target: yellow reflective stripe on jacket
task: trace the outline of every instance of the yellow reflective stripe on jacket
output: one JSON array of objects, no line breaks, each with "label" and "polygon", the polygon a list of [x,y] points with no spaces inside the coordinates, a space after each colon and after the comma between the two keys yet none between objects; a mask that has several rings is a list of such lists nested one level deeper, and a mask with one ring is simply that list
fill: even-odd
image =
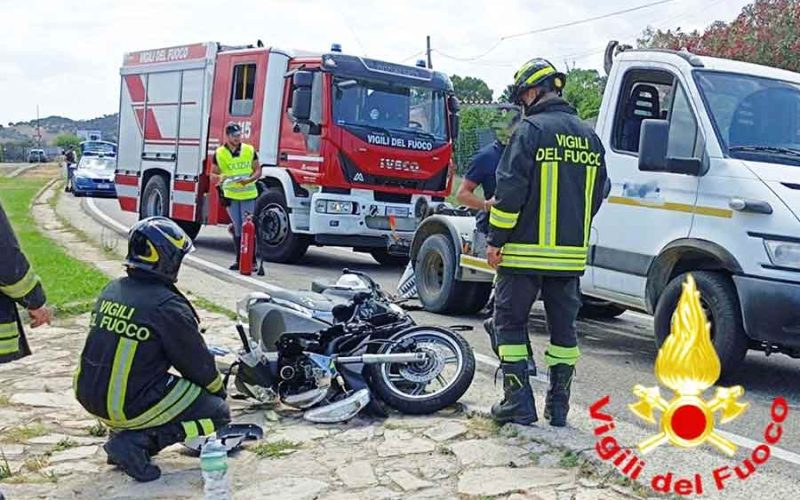
[{"label": "yellow reflective stripe on jacket", "polygon": [[215,393],[222,389],[223,383],[222,379],[219,373],[217,373],[216,377],[211,383],[206,386],[206,389],[208,392]]},{"label": "yellow reflective stripe on jacket", "polygon": [[591,166],[586,166],[585,204],[584,233],[584,245],[588,245],[589,241],[593,202],[593,193],[597,171],[597,167]]},{"label": "yellow reflective stripe on jacket", "polygon": [[165,397],[151,408],[135,418],[123,421],[114,421],[110,419],[100,419],[112,428],[133,430],[156,427],[167,423],[173,420],[190,406],[200,394],[202,389],[198,386],[184,379],[180,379]]},{"label": "yellow reflective stripe on jacket", "polygon": [[133,363],[134,357],[138,346],[138,342],[127,338],[119,338],[113,363],[107,391],[107,412],[111,421],[126,421],[124,407],[126,396],[128,380]]},{"label": "yellow reflective stripe on jacket", "polygon": [[504,255],[499,267],[526,269],[548,270],[555,271],[584,271],[586,264],[585,259],[572,259],[568,260],[549,258],[537,258],[508,255]]},{"label": "yellow reflective stripe on jacket", "polygon": [[20,348],[19,343],[19,337],[15,337],[10,339],[0,340],[0,355],[5,355],[14,354],[18,352]]},{"label": "yellow reflective stripe on jacket", "polygon": [[512,229],[516,226],[519,216],[519,212],[513,213],[503,211],[495,207],[491,207],[490,210],[490,220],[489,218],[490,225],[494,226],[500,229]]},{"label": "yellow reflective stripe on jacket", "polygon": [[539,225],[539,243],[545,246],[554,246],[556,241],[557,223],[558,193],[558,174],[559,164],[556,162],[541,162],[540,204]]},{"label": "yellow reflective stripe on jacket", "polygon": [[531,244],[508,243],[503,246],[502,252],[504,256],[538,257],[560,259],[586,259],[588,254],[588,247],[557,246],[545,247],[541,245]]},{"label": "yellow reflective stripe on jacket", "polygon": [[0,323],[0,340],[5,340],[18,337],[19,335],[18,327],[16,322],[9,323]]},{"label": "yellow reflective stripe on jacket", "polygon": [[20,280],[15,283],[7,285],[0,285],[0,293],[14,299],[19,299],[24,297],[33,290],[35,286],[39,283],[40,279],[33,271],[33,267],[29,267],[28,271]]}]

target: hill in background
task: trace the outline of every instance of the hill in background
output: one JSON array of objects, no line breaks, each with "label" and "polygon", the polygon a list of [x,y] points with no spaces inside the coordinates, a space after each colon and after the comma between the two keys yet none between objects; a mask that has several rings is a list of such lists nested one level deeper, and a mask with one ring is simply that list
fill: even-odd
[{"label": "hill in background", "polygon": [[[52,145],[52,141],[60,134],[74,134],[79,130],[101,130],[103,139],[113,142],[117,142],[118,113],[114,113],[87,120],[74,120],[59,116],[51,116],[39,119],[43,145]],[[36,142],[36,119],[28,121],[0,125],[0,143],[23,143]]]}]

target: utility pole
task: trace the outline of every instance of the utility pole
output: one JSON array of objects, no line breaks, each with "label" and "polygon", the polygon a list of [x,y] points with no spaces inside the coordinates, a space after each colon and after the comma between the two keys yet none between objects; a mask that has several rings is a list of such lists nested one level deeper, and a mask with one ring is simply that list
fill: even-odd
[{"label": "utility pole", "polygon": [[429,34],[426,38],[427,46],[427,51],[426,49],[427,57],[427,67],[432,70],[431,51],[431,38]]},{"label": "utility pole", "polygon": [[39,105],[37,104],[36,110],[37,116],[36,127],[37,145],[39,149],[42,149],[41,139],[40,122]]}]

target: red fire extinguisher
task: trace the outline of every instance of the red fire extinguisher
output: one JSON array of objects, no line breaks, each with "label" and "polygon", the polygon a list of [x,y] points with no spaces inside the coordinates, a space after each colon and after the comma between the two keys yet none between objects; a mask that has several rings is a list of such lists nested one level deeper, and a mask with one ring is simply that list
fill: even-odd
[{"label": "red fire extinguisher", "polygon": [[255,225],[252,219],[252,215],[248,214],[242,226],[239,266],[240,274],[248,276],[252,274],[255,248]]}]

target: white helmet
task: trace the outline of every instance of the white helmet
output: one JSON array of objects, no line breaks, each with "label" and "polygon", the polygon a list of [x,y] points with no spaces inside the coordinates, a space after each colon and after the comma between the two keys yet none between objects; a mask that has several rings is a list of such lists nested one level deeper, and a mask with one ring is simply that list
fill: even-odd
[{"label": "white helmet", "polygon": [[343,274],[336,282],[335,286],[339,288],[356,289],[367,289],[368,287],[361,278],[356,275],[350,274]]}]

